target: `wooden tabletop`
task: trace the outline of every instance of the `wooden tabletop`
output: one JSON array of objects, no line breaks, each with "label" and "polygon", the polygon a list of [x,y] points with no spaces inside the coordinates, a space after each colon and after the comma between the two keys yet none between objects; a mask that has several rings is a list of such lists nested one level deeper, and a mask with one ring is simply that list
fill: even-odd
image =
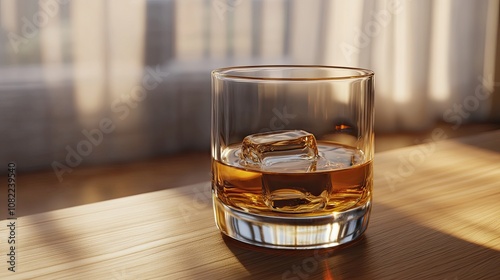
[{"label": "wooden tabletop", "polygon": [[375,163],[374,201],[370,224],[363,238],[356,242],[339,248],[301,251],[264,249],[243,244],[223,237],[214,225],[209,182],[153,192],[32,215],[19,217],[15,221],[15,272],[8,271],[7,254],[11,251],[6,238],[10,235],[9,220],[0,221],[0,244],[2,259],[0,263],[0,279],[301,279],[499,279],[500,271],[500,130],[456,140],[436,141],[447,136],[441,131],[437,130],[424,144],[376,154]]}]

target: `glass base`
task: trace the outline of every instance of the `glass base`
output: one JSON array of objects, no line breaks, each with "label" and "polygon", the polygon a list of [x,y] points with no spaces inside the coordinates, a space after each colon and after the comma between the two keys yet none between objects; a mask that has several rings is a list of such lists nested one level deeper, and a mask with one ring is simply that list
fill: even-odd
[{"label": "glass base", "polygon": [[352,241],[361,236],[367,228],[371,207],[371,199],[365,204],[344,212],[334,212],[328,215],[312,217],[288,217],[266,216],[245,212],[228,206],[224,204],[213,194],[214,209],[215,219],[217,227],[226,235],[232,238],[246,243],[263,247],[281,249],[311,249],[332,247]]}]

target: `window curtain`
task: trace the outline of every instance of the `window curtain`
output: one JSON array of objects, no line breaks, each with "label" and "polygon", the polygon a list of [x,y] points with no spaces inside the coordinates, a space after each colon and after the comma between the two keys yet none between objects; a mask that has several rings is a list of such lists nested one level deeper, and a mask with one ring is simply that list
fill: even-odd
[{"label": "window curtain", "polygon": [[[199,0],[176,1],[176,59],[185,62],[196,60],[223,60],[248,58],[243,62],[268,63],[321,64],[360,67],[372,69],[376,74],[376,131],[416,131],[430,128],[439,120],[455,123],[458,115],[465,116],[463,122],[487,120],[492,100],[484,94],[475,95],[477,91],[493,92],[499,4],[497,0],[428,0],[416,1],[394,0],[376,0],[332,1],[324,0],[302,1],[297,0],[251,1],[204,1],[205,5],[199,5]],[[459,110],[456,106],[466,107]]]},{"label": "window curtain", "polygon": [[[82,158],[81,164],[113,162],[196,149],[208,150],[210,123],[210,69],[240,64],[325,64],[369,68],[376,72],[376,132],[415,131],[432,128],[436,121],[446,121],[456,126],[462,123],[487,120],[492,108],[491,96],[496,84],[494,80],[499,4],[499,0],[355,0],[351,1],[331,0],[167,0],[163,1],[125,0],[1,0],[0,6],[0,129],[5,134],[0,140],[2,146],[11,148],[0,150],[0,161],[17,159],[20,166],[31,168],[49,167],[54,160],[65,164],[68,153],[87,137],[82,131],[94,131],[105,117],[116,125],[112,133],[104,134],[103,140]],[[141,92],[135,91],[147,75],[153,75],[160,83]]]}]

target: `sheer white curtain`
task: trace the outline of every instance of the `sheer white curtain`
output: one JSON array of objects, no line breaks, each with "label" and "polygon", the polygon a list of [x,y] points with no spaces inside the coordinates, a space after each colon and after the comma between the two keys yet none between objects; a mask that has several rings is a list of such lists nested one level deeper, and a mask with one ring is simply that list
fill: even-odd
[{"label": "sheer white curtain", "polygon": [[[498,16],[498,0],[416,0],[364,0],[342,1],[315,0],[227,1],[220,0],[200,2],[195,0],[176,1],[176,59],[182,61],[228,59],[227,65],[245,58],[256,63],[269,63],[282,62],[306,64],[327,64],[370,68],[376,72],[376,127],[377,131],[414,130],[429,129],[437,119],[453,122],[462,112],[462,121],[477,121],[486,119],[491,105],[490,98],[473,98],[478,87],[492,91],[493,84]],[[455,105],[467,107],[460,113]]]},{"label": "sheer white curtain", "polygon": [[[490,99],[472,99],[478,86],[492,88],[492,78],[494,74],[495,50],[498,20],[498,1],[443,0],[431,1],[384,1],[364,1],[362,5],[355,5],[360,2],[352,1],[348,3],[335,2],[331,8],[332,14],[329,18],[333,21],[327,49],[338,49],[325,58],[326,63],[351,65],[372,68],[376,74],[377,130],[415,130],[429,128],[436,119],[454,122],[455,103],[465,108],[468,121],[485,119],[490,108]],[[343,30],[336,34],[335,26],[344,26]],[[347,14],[342,21],[335,24],[335,19],[342,18],[341,14]]]},{"label": "sheer white curtain", "polygon": [[[376,72],[376,131],[409,131],[431,128],[438,119],[453,123],[485,120],[491,108],[491,93],[494,86],[499,0],[264,0],[69,0],[0,0],[0,131],[9,131],[0,140],[0,145],[11,148],[0,150],[0,161],[16,159],[19,165],[28,168],[49,167],[54,160],[65,162],[69,147],[75,149],[85,138],[81,130],[95,130],[103,118],[112,119],[117,128],[111,133],[83,159],[83,164],[127,160],[186,150],[208,150],[210,126],[210,72],[213,68],[240,64],[326,64],[370,68]],[[155,88],[147,88],[146,97],[132,97],[152,68],[163,77]]]}]

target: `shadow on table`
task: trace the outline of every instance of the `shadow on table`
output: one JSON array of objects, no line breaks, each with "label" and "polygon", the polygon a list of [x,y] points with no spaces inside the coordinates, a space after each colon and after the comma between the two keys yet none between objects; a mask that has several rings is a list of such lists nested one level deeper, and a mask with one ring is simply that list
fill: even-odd
[{"label": "shadow on table", "polygon": [[463,137],[455,140],[456,142],[470,146],[489,152],[500,154],[500,146],[498,142],[498,138],[500,138],[500,130],[495,130],[497,131],[492,131],[480,134],[481,135],[472,135],[467,137]]},{"label": "shadow on table", "polygon": [[224,241],[227,246],[251,275],[240,279],[288,279],[292,280],[313,279],[448,279],[493,279],[500,274],[500,253],[496,250],[484,247],[417,224],[412,219],[385,205],[375,204],[370,224],[364,237],[355,242],[332,249],[304,250],[299,251],[267,249],[249,245],[224,237]]}]

